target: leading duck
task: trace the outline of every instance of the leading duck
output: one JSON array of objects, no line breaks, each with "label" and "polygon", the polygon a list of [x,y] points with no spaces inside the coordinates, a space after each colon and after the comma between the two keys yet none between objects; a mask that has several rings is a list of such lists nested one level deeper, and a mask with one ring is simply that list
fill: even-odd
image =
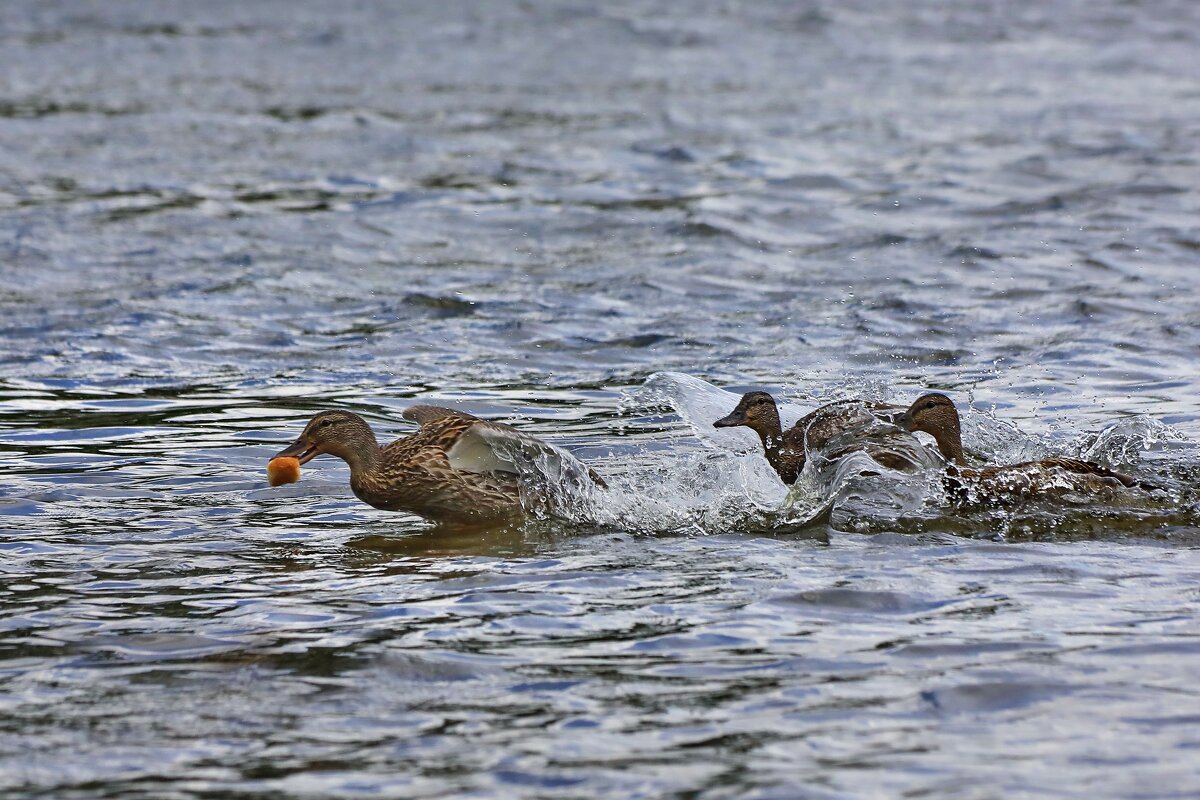
[{"label": "leading duck", "polygon": [[[526,510],[522,502],[522,485],[535,503],[549,505],[555,494],[551,482],[584,490],[606,486],[598,475],[569,454],[503,423],[486,421],[460,411],[429,405],[416,405],[405,410],[402,417],[419,423],[417,432],[381,447],[366,420],[351,412],[339,410],[320,412],[311,419],[300,436],[274,458],[297,458],[302,465],[321,454],[334,455],[349,464],[351,489],[359,499],[378,509],[409,512],[439,523],[466,524],[490,523],[520,517]],[[536,464],[532,471],[521,467]]]}]

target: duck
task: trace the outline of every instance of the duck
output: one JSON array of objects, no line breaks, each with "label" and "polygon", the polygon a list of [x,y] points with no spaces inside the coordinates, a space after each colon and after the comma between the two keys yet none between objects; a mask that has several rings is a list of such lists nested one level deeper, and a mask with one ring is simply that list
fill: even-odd
[{"label": "duck", "polygon": [[436,523],[470,525],[520,519],[531,504],[551,508],[556,496],[553,481],[586,491],[607,486],[601,477],[570,454],[503,423],[487,421],[458,410],[430,405],[418,405],[407,408],[401,415],[419,425],[415,433],[381,446],[369,424],[360,415],[344,410],[323,411],[313,416],[297,439],[273,458],[296,458],[301,465],[324,453],[343,459],[350,468],[350,486],[356,497],[379,510],[409,512]]},{"label": "duck", "polygon": [[820,452],[829,460],[835,460],[853,452],[864,451],[881,466],[900,471],[916,471],[922,467],[921,449],[913,437],[890,422],[892,416],[904,410],[897,406],[853,400],[839,401],[822,406],[803,417],[791,429],[783,430],[776,402],[770,392],[752,391],[743,395],[731,413],[713,423],[716,428],[744,426],[758,434],[768,461],[784,483],[792,485],[803,470],[810,453]]},{"label": "duck", "polygon": [[804,429],[801,421],[787,431],[783,430],[776,402],[770,393],[763,391],[753,391],[744,394],[734,409],[729,414],[713,423],[714,428],[737,427],[742,426],[750,428],[759,436],[768,461],[783,482],[790,485],[796,480],[803,468],[806,458],[804,446]]},{"label": "duck", "polygon": [[932,436],[946,465],[942,485],[956,502],[1000,501],[1069,492],[1095,494],[1121,487],[1154,490],[1157,486],[1093,462],[1064,457],[1052,457],[1006,465],[971,467],[966,460],[962,444],[960,416],[954,403],[946,394],[928,393],[918,398],[897,420],[900,426],[911,432],[923,432]]}]

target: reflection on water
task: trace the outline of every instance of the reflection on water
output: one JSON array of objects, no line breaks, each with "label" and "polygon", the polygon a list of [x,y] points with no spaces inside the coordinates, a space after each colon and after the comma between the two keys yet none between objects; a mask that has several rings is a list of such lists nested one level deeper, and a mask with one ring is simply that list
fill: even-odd
[{"label": "reflection on water", "polygon": [[[791,797],[1196,794],[1197,536],[1197,292],[1196,7],[1105,3],[981,7],[858,3],[631,5],[227,4],[88,7],[16,1],[0,6],[0,792],[15,797]],[[264,465],[320,408],[350,408],[388,438],[412,430],[399,413],[414,402],[446,403],[548,439],[597,469],[611,486],[604,504],[483,534],[375,511],[353,499],[341,461],[317,459],[294,486],[267,488]],[[934,475],[870,474],[848,462],[788,490],[745,430],[711,428],[750,387],[773,391],[789,424],[817,404],[853,397],[905,404],[928,388],[953,394],[970,448],[999,463],[1061,453],[1100,461],[1163,484],[1164,497],[964,511],[945,506]]]}]

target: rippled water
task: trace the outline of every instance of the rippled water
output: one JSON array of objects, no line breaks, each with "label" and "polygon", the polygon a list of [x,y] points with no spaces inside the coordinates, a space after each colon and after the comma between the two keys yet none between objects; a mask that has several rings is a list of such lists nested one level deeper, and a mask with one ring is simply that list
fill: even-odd
[{"label": "rippled water", "polygon": [[[0,4],[0,796],[92,797],[1191,797],[1200,792],[1200,520],[1194,487],[1200,475],[1200,201],[1200,7],[1186,2],[850,3],[54,3]],[[769,388],[799,410],[853,395],[904,403],[931,387],[969,404],[966,436],[994,461],[1061,452],[1102,460],[1167,485],[1167,500],[1026,507],[976,515],[947,512],[918,487],[840,475],[815,498],[781,485],[741,432],[708,429],[723,393]],[[294,486],[266,488],[264,464],[318,408],[351,407],[389,436],[407,431],[399,413],[419,397],[509,422],[572,450],[611,482],[611,501],[595,514],[473,535],[441,531],[355,501],[340,461],[316,460]]]}]

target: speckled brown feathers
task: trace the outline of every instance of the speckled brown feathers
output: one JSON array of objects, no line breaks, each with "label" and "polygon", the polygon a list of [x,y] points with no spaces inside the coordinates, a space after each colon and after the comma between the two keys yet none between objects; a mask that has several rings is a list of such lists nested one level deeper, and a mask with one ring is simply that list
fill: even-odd
[{"label": "speckled brown feathers", "polygon": [[1157,487],[1096,463],[1064,457],[1054,457],[1014,464],[976,468],[967,466],[962,444],[960,419],[954,403],[945,394],[931,393],[917,399],[899,421],[907,430],[924,432],[933,436],[940,452],[948,464],[943,482],[948,493],[958,502],[995,502],[1067,492],[1084,493],[1100,493],[1120,487],[1152,490]]},{"label": "speckled brown feathers", "polygon": [[[325,452],[345,459],[351,469],[350,487],[358,498],[378,509],[410,512],[438,522],[479,523],[520,516],[522,512],[521,491],[511,452],[523,447],[543,452],[558,452],[545,443],[503,424],[481,420],[464,412],[422,404],[405,410],[403,416],[420,424],[416,432],[380,448],[367,422],[357,415],[343,411],[323,412],[315,416],[299,439],[279,455],[293,455],[305,461]],[[575,473],[584,472],[598,486],[604,483],[590,470],[575,468]]]},{"label": "speckled brown feathers", "polygon": [[395,511],[408,511],[430,519],[466,522],[515,516],[521,512],[520,493],[515,474],[507,473],[467,473],[452,468],[447,453],[470,428],[481,420],[461,412],[429,406],[417,406],[404,411],[404,416],[419,423],[418,432],[380,448],[379,468],[351,475],[351,488],[360,499],[379,509]]},{"label": "speckled brown feathers", "polygon": [[992,501],[1041,496],[1057,492],[1102,493],[1118,486],[1152,488],[1132,477],[1091,462],[1061,457],[1055,457],[1008,465],[974,468],[949,465],[942,483],[952,497],[961,502],[972,501]]}]

